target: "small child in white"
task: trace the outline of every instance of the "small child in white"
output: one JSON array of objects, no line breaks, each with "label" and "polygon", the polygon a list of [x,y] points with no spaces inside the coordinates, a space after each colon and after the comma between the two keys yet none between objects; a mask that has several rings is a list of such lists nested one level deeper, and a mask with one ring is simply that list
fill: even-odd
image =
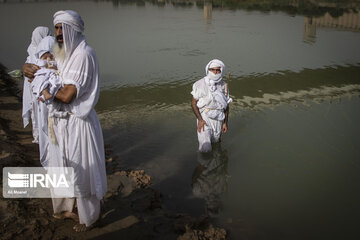
[{"label": "small child in white", "polygon": [[39,134],[39,142],[40,161],[43,166],[46,167],[48,163],[47,154],[49,140],[54,141],[51,124],[48,120],[49,115],[53,112],[53,101],[54,97],[61,86],[61,84],[53,54],[53,49],[55,38],[51,36],[43,38],[37,47],[35,54],[36,59],[35,64],[41,68],[35,73],[35,76],[30,85],[31,92],[34,96],[34,101],[40,101],[33,110],[33,113],[36,114],[38,120]]},{"label": "small child in white", "polygon": [[56,93],[61,86],[61,84],[57,72],[56,62],[54,61],[53,50],[54,41],[54,37],[48,36],[43,39],[39,44],[37,48],[35,56],[37,57],[36,64],[41,68],[35,73],[35,77],[31,84],[31,89],[34,95],[36,100],[39,100],[46,103],[51,103]]}]

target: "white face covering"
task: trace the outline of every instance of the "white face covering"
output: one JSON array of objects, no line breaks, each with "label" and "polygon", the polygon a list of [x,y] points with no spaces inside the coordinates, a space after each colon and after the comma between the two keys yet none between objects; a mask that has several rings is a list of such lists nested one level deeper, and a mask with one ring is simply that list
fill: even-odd
[{"label": "white face covering", "polygon": [[[225,70],[225,66],[223,62],[217,59],[213,59],[206,65],[205,70],[206,74],[205,81],[209,87],[211,91],[215,91],[216,89],[216,84],[220,82],[222,79],[223,73]],[[209,70],[210,68],[214,68],[216,67],[220,67],[221,72],[217,74],[216,74]]]},{"label": "white face covering", "polygon": [[217,82],[221,81],[222,77],[222,74],[221,73],[217,74],[216,74],[211,71],[209,71],[207,75],[207,79],[208,77],[210,81],[211,80],[215,82]]},{"label": "white face covering", "polygon": [[212,92],[216,90],[216,84],[220,82],[222,79],[222,75],[221,73],[217,74],[215,74],[212,72],[210,70],[205,78],[205,82],[207,83],[209,87]]},{"label": "white face covering", "polygon": [[[62,64],[59,64],[60,70],[66,65],[71,55],[81,41],[85,40],[85,36],[81,34],[84,30],[84,22],[80,16],[77,12],[70,10],[61,11],[54,13],[54,22],[53,20],[54,26],[60,23],[62,24],[63,44],[61,51],[57,51],[54,48],[55,56],[56,60]],[[65,57],[63,57],[63,47],[65,50]]]}]

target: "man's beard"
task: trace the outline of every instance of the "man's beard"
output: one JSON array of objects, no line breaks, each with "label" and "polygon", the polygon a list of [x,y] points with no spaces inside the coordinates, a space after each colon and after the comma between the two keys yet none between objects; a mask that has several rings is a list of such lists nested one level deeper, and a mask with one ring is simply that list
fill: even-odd
[{"label": "man's beard", "polygon": [[55,42],[53,49],[54,52],[54,56],[56,61],[60,61],[60,62],[64,61],[66,56],[65,51],[65,49],[62,43]]}]

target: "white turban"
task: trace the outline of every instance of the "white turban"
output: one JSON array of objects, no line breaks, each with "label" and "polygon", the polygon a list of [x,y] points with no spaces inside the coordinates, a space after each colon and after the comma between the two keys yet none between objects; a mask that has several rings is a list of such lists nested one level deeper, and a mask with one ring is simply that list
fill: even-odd
[{"label": "white turban", "polygon": [[82,33],[84,29],[84,23],[80,16],[77,12],[70,10],[67,10],[63,11],[59,11],[54,14],[54,25],[61,23],[65,49],[65,60],[62,64],[62,65],[66,64],[67,61],[70,57],[72,53],[81,41],[85,40],[85,36]]},{"label": "white turban", "polygon": [[209,67],[210,68],[220,67],[221,71],[221,75],[222,77],[225,70],[225,65],[222,61],[217,59],[214,59],[212,60],[206,65],[205,69],[206,75],[207,75],[209,71]]},{"label": "white turban", "polygon": [[62,10],[57,12],[54,14],[54,18],[53,22],[55,26],[56,24],[60,23],[64,23],[70,26],[76,31],[82,33],[84,30],[84,23],[82,19],[78,13],[72,10],[66,10],[64,11]]},{"label": "white turban", "polygon": [[37,47],[36,51],[35,56],[37,59],[40,59],[43,54],[47,52],[51,52],[49,53],[53,54],[53,48],[55,40],[56,39],[52,36],[48,36],[44,38],[43,38]]},{"label": "white turban", "polygon": [[[210,88],[211,91],[215,91],[216,89],[216,84],[222,81],[222,77],[224,73],[225,69],[225,66],[223,62],[217,59],[213,59],[206,65],[205,70],[206,74],[205,81]],[[210,68],[217,68],[215,67],[220,67],[221,73],[217,74],[210,72],[209,71]]]}]

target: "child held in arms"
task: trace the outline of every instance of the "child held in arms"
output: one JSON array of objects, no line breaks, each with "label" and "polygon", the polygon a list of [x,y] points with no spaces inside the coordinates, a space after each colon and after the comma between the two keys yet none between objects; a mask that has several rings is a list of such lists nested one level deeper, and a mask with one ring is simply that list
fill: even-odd
[{"label": "child held in arms", "polygon": [[30,85],[31,92],[34,96],[34,101],[42,101],[37,105],[33,105],[33,113],[37,115],[39,130],[39,143],[40,161],[43,166],[46,167],[49,161],[45,158],[49,139],[55,144],[56,139],[54,134],[52,117],[56,114],[56,104],[53,100],[57,92],[61,87],[60,79],[58,75],[57,66],[54,58],[53,51],[55,40],[53,36],[48,36],[43,38],[37,47],[35,54],[36,59],[35,64],[41,68],[34,74],[34,78]]},{"label": "child held in arms", "polygon": [[35,73],[34,79],[31,83],[31,90],[35,97],[35,99],[46,103],[47,104],[51,103],[56,93],[61,86],[61,84],[58,76],[56,63],[54,59],[53,52],[53,48],[55,39],[51,35],[41,40],[36,50],[36,54],[35,55],[37,59],[35,64],[42,68]]}]

